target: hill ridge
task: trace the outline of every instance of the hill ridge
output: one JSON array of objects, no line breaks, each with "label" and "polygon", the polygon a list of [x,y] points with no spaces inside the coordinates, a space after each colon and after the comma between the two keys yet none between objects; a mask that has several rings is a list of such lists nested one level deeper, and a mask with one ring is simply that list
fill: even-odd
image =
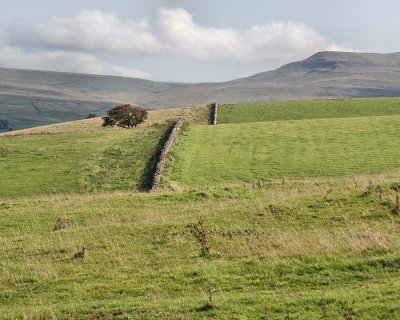
[{"label": "hill ridge", "polygon": [[[214,100],[223,103],[245,103],[283,100],[370,97],[389,97],[400,96],[400,53],[359,53],[326,51],[318,52],[306,59],[286,64],[277,69],[260,73],[247,77],[219,83],[197,83],[159,82],[135,78],[99,75],[91,75],[44,71],[36,71],[0,68],[0,119],[5,119],[18,128],[81,118],[86,114],[96,112],[101,114],[113,104],[124,103],[133,103],[142,105],[150,109],[166,108],[209,103]],[[16,115],[12,105],[31,105],[33,101],[39,101],[48,106],[45,116],[52,112],[51,119],[46,122],[29,123],[20,116]],[[66,117],[64,113],[70,113],[70,104],[76,107],[76,112]],[[56,105],[65,100],[65,106]],[[58,112],[61,116],[53,115]]]}]

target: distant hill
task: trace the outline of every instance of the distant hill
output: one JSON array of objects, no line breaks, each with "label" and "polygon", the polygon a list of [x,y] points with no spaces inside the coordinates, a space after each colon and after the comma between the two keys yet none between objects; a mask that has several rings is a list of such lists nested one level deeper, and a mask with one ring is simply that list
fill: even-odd
[{"label": "distant hill", "polygon": [[[18,129],[66,121],[81,119],[85,117],[90,113],[100,115],[104,114],[107,109],[118,103],[141,103],[154,108],[150,98],[164,91],[170,91],[180,84],[173,84],[121,77],[94,75],[41,71],[10,69],[0,68],[0,119],[8,120],[12,129]],[[161,107],[160,103],[154,107]]]},{"label": "distant hill", "polygon": [[[400,53],[384,54],[358,53],[330,52],[320,52],[305,60],[288,64],[276,70],[257,74],[253,76],[235,81],[242,84],[250,84],[254,86],[257,84],[267,87],[270,83],[272,94],[279,99],[284,98],[303,98],[305,97],[316,98],[324,97],[329,98],[352,97],[385,97],[400,96]],[[272,90],[273,87],[279,88],[281,90]]]},{"label": "distant hill", "polygon": [[143,105],[151,109],[207,103],[213,101],[224,103],[259,102],[264,101],[322,98],[365,97],[387,97],[400,96],[400,53],[383,54],[365,53],[319,52],[305,60],[288,64],[276,70],[261,73],[245,78],[225,82],[192,84],[157,82],[139,79],[119,77],[52,72],[9,69],[0,68],[0,119],[8,120],[11,127],[20,128],[81,118],[90,113],[103,114],[111,105],[129,102]]}]

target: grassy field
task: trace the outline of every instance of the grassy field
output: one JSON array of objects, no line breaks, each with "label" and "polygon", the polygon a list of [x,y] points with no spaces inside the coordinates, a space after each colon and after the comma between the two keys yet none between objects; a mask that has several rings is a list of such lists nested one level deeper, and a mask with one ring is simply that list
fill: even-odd
[{"label": "grassy field", "polygon": [[[147,121],[135,130],[101,129],[99,118],[19,131],[0,136],[0,171],[3,179],[0,196],[0,319],[228,319],[311,320],[400,319],[400,160],[397,141],[400,134],[400,115],[392,114],[357,117],[338,116],[328,119],[305,119],[207,125],[209,113],[206,107],[152,111]],[[156,154],[171,120],[184,115],[191,124],[185,129],[169,160],[162,191],[154,194],[137,192],[147,183]]]},{"label": "grassy field", "polygon": [[199,107],[190,109],[172,109],[166,112],[155,111],[151,112],[148,121],[134,130],[110,129],[102,129],[100,119],[94,119],[66,124],[49,126],[14,132],[0,136],[0,172],[2,172],[2,187],[0,187],[0,196],[23,196],[43,194],[76,193],[99,191],[126,190],[136,190],[148,187],[149,181],[160,148],[171,121],[179,115],[185,115],[191,118],[193,122],[207,122],[207,109]]},{"label": "grassy field", "polygon": [[174,153],[174,157],[169,169],[170,179],[186,186],[243,182],[253,182],[259,180],[306,177],[341,176],[363,174],[373,174],[395,170],[400,167],[400,152],[398,146],[398,138],[400,134],[400,116],[370,117],[338,119],[318,119],[295,121],[256,122],[252,123],[228,124],[213,126],[192,126],[186,131]]},{"label": "grassy field", "polygon": [[252,104],[224,105],[219,108],[218,115],[218,123],[233,123],[256,122],[273,121],[290,120],[313,119],[338,118],[353,117],[392,115],[400,115],[400,98],[375,98],[373,99],[346,99],[324,100],[311,100],[289,101]]},{"label": "grassy field", "polygon": [[166,124],[148,130],[140,132],[118,130],[111,133],[107,130],[90,133],[75,134],[71,133],[63,133],[55,135],[31,136],[18,136],[0,140],[0,170],[2,174],[2,186],[0,190],[0,196],[71,193],[104,190],[131,190],[139,188],[148,162],[156,152],[160,141],[168,128]]},{"label": "grassy field", "polygon": [[[110,194],[53,196],[23,199],[4,199],[0,207],[1,218],[0,257],[1,264],[0,283],[0,315],[2,319],[204,319],[400,319],[399,293],[400,277],[400,220],[395,199],[400,177],[398,173],[390,176],[362,177],[347,180],[329,181],[305,180],[291,183],[256,185],[252,188],[207,189],[177,193],[150,195],[116,193]],[[200,257],[200,245],[187,226],[203,220],[207,241],[211,246],[209,257]],[[60,231],[52,228],[59,217],[66,223]],[[82,246],[87,250],[84,258],[73,258]]]}]

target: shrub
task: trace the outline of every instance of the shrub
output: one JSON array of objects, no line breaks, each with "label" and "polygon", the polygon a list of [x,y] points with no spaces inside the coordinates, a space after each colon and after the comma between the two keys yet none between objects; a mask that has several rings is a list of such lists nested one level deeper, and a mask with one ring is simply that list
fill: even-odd
[{"label": "shrub", "polygon": [[109,126],[111,127],[116,126],[124,128],[133,128],[144,121],[147,117],[148,112],[143,108],[139,106],[134,106],[127,104],[121,105],[114,107],[107,112],[107,116],[103,117],[103,122],[102,126],[105,127]]}]

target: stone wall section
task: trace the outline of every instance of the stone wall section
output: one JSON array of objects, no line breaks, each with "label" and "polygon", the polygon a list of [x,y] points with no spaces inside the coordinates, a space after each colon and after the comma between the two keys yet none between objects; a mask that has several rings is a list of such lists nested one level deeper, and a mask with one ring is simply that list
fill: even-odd
[{"label": "stone wall section", "polygon": [[169,153],[179,133],[183,125],[186,121],[186,119],[180,117],[173,126],[173,127],[169,136],[163,147],[157,164],[152,183],[151,188],[148,192],[154,192],[158,190],[160,184],[161,176],[165,168],[168,153]]},{"label": "stone wall section", "polygon": [[216,125],[217,123],[218,104],[217,102],[216,102],[211,105],[211,110],[212,114],[211,118],[212,122],[211,120],[212,125]]}]

